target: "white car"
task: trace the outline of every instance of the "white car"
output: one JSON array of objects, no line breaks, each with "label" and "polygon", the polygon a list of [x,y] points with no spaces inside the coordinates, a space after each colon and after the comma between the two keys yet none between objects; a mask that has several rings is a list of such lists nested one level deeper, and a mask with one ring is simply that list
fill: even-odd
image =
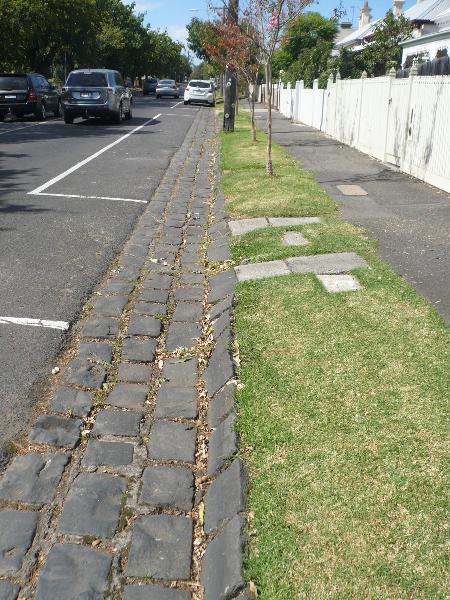
[{"label": "white car", "polygon": [[211,81],[205,80],[190,80],[186,88],[184,94],[184,104],[186,105],[192,103],[205,103],[211,106],[215,106],[215,90],[214,85]]}]

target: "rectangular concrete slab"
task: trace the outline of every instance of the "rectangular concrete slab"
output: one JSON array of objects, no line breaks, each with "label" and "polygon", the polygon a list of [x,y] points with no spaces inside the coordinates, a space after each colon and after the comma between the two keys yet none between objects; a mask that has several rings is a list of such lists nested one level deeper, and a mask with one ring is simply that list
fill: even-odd
[{"label": "rectangular concrete slab", "polygon": [[268,219],[269,225],[275,227],[283,227],[298,226],[317,223],[321,223],[321,219],[318,217],[272,217]]},{"label": "rectangular concrete slab", "polygon": [[268,226],[268,222],[266,218],[253,218],[251,219],[244,219],[232,221],[229,221],[228,225],[231,232],[233,236],[239,236],[254,230],[267,227]]},{"label": "rectangular concrete slab", "polygon": [[277,260],[278,261],[273,261],[261,263],[255,263],[246,265],[242,265],[236,268],[235,270],[239,281],[243,281],[259,279],[290,274],[290,272],[286,265],[283,261]]},{"label": "rectangular concrete slab", "polygon": [[295,232],[286,232],[283,237],[282,244],[285,246],[304,246],[309,244],[309,242],[301,233]]},{"label": "rectangular concrete slab", "polygon": [[318,275],[318,278],[328,292],[332,293],[347,292],[360,290],[363,288],[356,279],[352,275],[344,274],[339,275]]},{"label": "rectangular concrete slab", "polygon": [[354,252],[349,252],[345,253],[334,253],[290,258],[286,259],[286,263],[292,273],[338,274],[348,272],[355,268],[368,267],[368,263]]},{"label": "rectangular concrete slab", "polygon": [[344,195],[349,196],[367,196],[368,192],[358,185],[337,185],[338,190]]}]

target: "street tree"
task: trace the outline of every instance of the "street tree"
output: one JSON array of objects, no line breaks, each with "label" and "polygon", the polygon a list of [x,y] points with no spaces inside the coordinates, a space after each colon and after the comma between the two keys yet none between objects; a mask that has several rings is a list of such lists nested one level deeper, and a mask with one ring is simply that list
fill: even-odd
[{"label": "street tree", "polygon": [[[240,0],[240,17],[238,21],[241,31],[251,39],[259,50],[265,67],[268,105],[267,132],[268,138],[266,160],[266,171],[269,176],[273,176],[272,145],[272,64],[275,51],[279,48],[283,32],[293,20],[301,14],[306,6],[312,4],[314,0]],[[224,0],[225,9],[230,10],[230,0]],[[246,28],[248,22],[250,27]]]}]

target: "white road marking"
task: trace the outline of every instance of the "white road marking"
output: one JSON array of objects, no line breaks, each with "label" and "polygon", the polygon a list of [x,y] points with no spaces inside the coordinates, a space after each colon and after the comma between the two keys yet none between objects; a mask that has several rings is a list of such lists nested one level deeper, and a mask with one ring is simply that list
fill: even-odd
[{"label": "white road marking", "polygon": [[80,168],[129,137],[133,134],[142,129],[160,117],[161,113],[148,120],[143,124],[135,128],[130,132],[122,136],[110,144],[75,165],[49,181],[28,193],[30,195],[40,195],[45,190]]},{"label": "white road marking", "polygon": [[94,199],[116,201],[130,202],[147,204],[149,202],[146,200],[124,198],[110,197],[96,196],[86,195],[68,194],[60,193],[40,192],[33,195],[45,196],[64,197],[69,198],[90,199]]},{"label": "white road marking", "polygon": [[184,103],[184,101],[181,101],[175,104],[176,105],[171,106],[172,109]]},{"label": "white road marking", "polygon": [[55,321],[40,319],[24,318],[4,317],[0,317],[0,324],[4,324],[23,325],[28,326],[48,328],[60,330],[65,331],[69,329],[69,323],[62,321]]}]

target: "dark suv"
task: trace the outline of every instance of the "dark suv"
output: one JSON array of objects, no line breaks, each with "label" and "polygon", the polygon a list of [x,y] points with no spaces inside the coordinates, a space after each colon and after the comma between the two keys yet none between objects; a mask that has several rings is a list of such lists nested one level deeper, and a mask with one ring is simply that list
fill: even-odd
[{"label": "dark suv", "polygon": [[87,118],[91,116],[108,118],[118,125],[123,118],[130,119],[132,115],[133,98],[130,89],[126,87],[119,72],[105,69],[83,69],[70,72],[65,85],[62,89],[62,103],[65,123],[73,123],[74,118],[79,117]]},{"label": "dark suv", "polygon": [[35,73],[26,74],[20,73],[6,74],[8,73],[0,73],[0,117],[3,118],[6,114],[11,113],[17,116],[34,115],[38,119],[45,120],[49,111],[53,112],[56,116],[60,116],[61,112],[61,105],[60,94],[58,90],[48,82],[46,78],[39,74]]},{"label": "dark suv", "polygon": [[156,93],[156,87],[158,83],[158,79],[154,78],[148,78],[144,80],[143,85],[143,95],[147,95],[151,93]]}]

